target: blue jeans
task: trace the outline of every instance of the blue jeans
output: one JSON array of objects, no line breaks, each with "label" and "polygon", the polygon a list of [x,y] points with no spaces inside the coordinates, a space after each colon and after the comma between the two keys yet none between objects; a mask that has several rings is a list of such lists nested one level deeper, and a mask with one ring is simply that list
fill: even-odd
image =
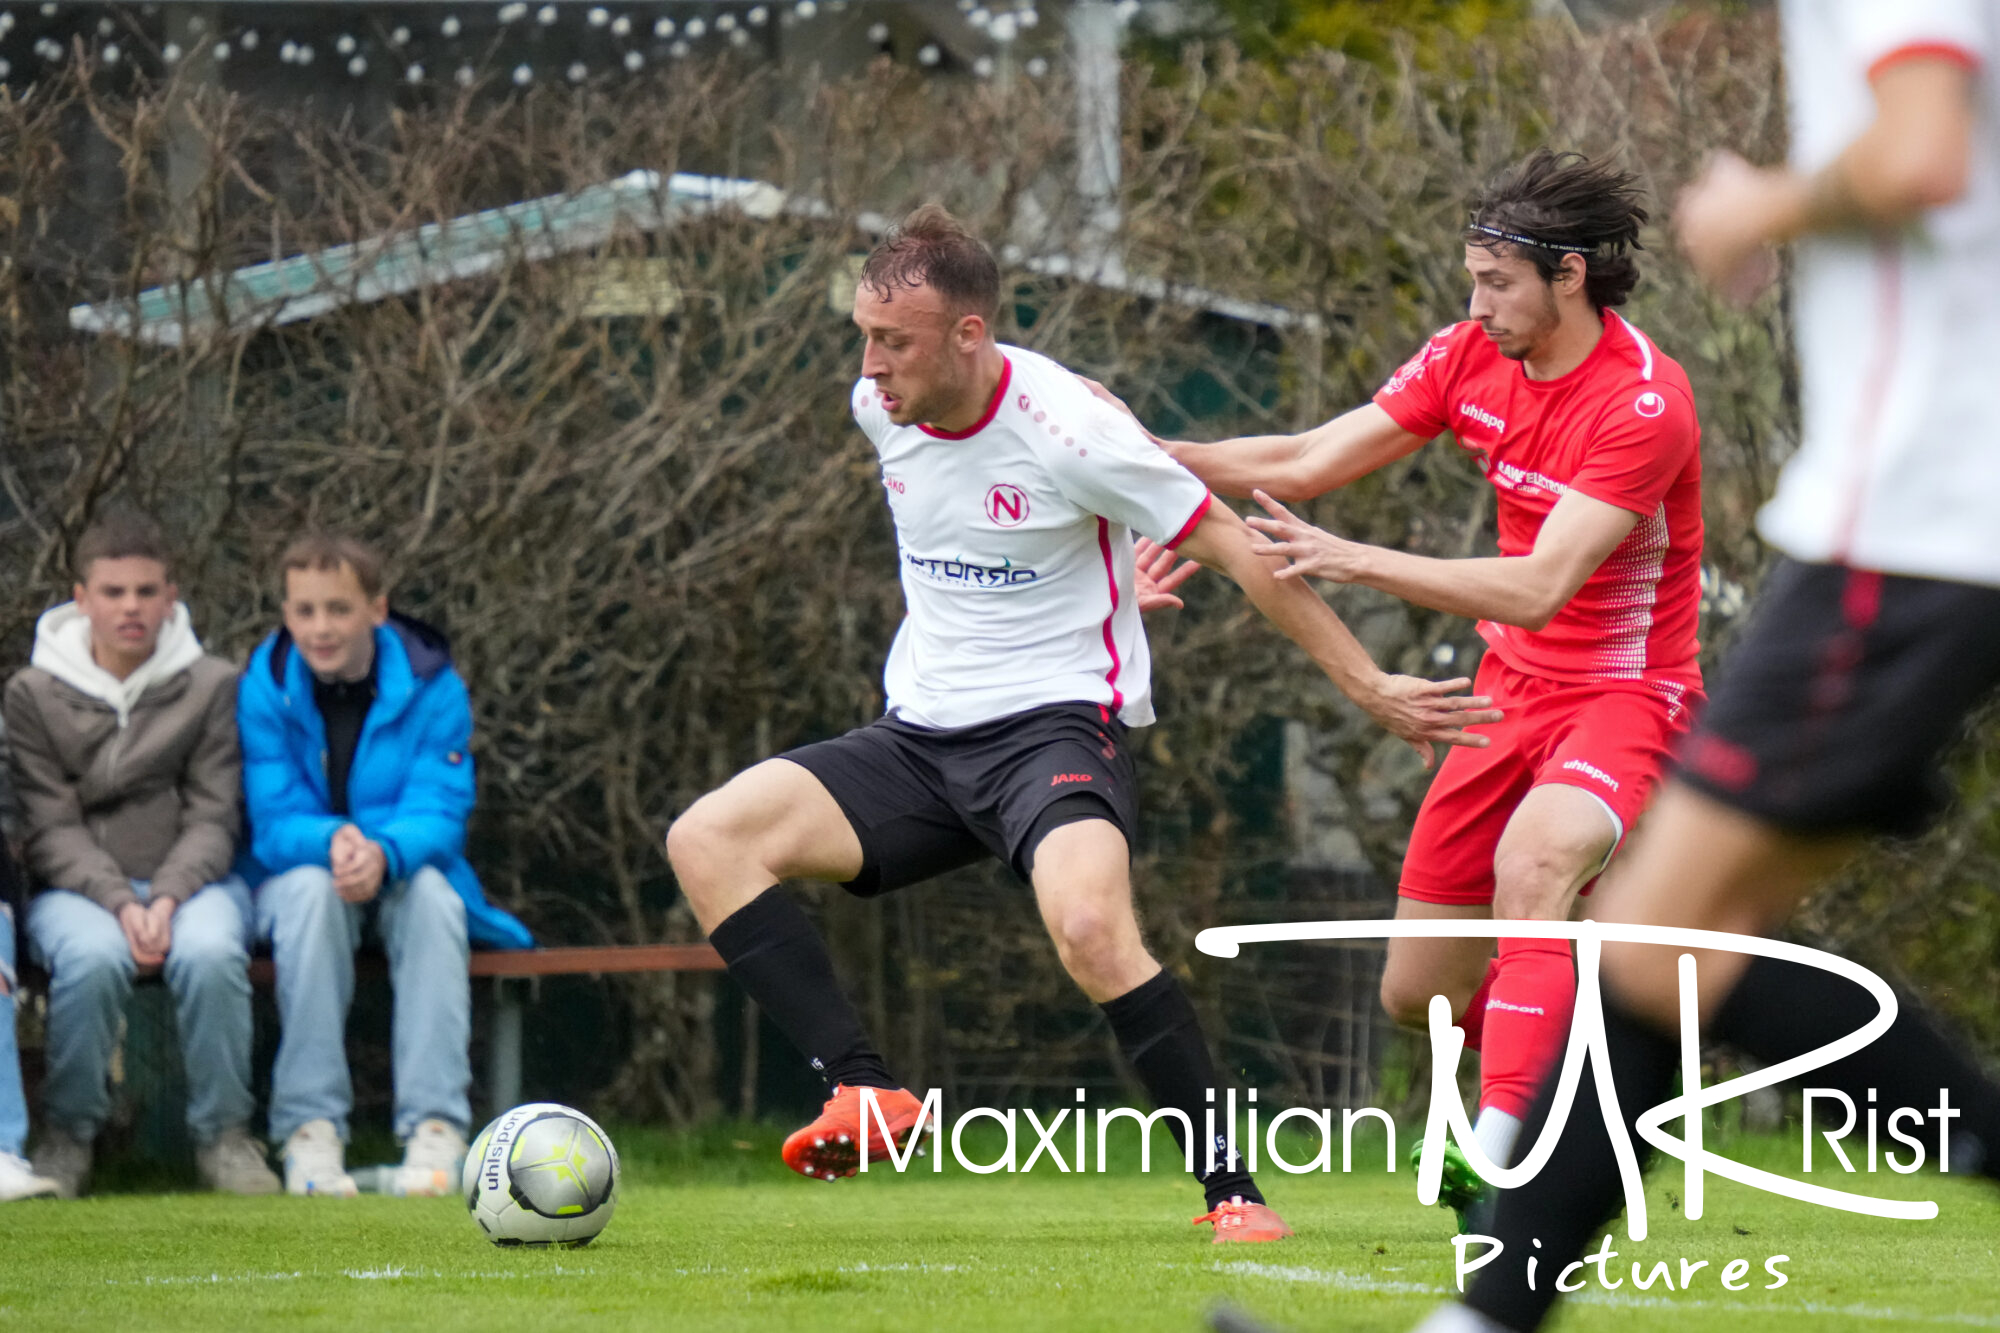
[{"label": "blue jeans", "polygon": [[[41,1103],[46,1121],[85,1142],[95,1138],[110,1113],[108,1073],[137,964],[115,915],[82,894],[53,888],[33,898],[26,913],[30,948],[51,977],[47,1026],[47,1068]],[[242,879],[232,876],[202,888],[180,905],[171,919],[172,941],[162,970],[173,998],[189,1093],[186,1121],[197,1143],[210,1143],[227,1130],[247,1125],[255,1106],[250,1084],[252,1023],[247,965],[249,893]],[[132,882],[142,902],[150,897],[146,882]]]},{"label": "blue jeans", "polygon": [[303,865],[266,880],[256,892],[256,930],[273,948],[281,1036],[272,1076],[269,1135],[280,1145],[306,1122],[326,1118],[346,1140],[354,1095],[343,1040],[354,984],[354,955],[370,918],[387,954],[393,995],[392,1044],[395,1134],[406,1140],[427,1117],[444,1120],[463,1134],[470,1130],[470,984],[467,972],[469,946],[464,903],[443,874],[427,865],[400,883],[387,885],[370,905],[351,905],[339,899],[327,868]]},{"label": "blue jeans", "polygon": [[16,988],[14,924],[10,909],[0,903],[0,992],[0,1056],[0,1154],[21,1155],[25,1143],[28,1126],[27,1110],[21,1079],[15,1023],[14,996]]}]

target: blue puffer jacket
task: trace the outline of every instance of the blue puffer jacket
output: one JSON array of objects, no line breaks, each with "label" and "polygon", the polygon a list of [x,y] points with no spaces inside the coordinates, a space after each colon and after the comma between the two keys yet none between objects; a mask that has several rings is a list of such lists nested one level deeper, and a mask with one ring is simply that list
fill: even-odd
[{"label": "blue puffer jacket", "polygon": [[[348,780],[350,821],[385,850],[390,881],[401,880],[426,864],[444,873],[465,903],[471,943],[500,948],[532,948],[534,939],[516,918],[487,902],[477,876],[463,854],[466,823],[474,801],[470,700],[441,633],[417,620],[392,613],[389,623],[375,630],[377,692],[359,737]],[[315,703],[309,667],[282,628],[257,647],[239,686],[238,714],[252,865],[244,867],[250,882],[303,865],[328,866],[330,838],[346,820],[332,813],[327,777],[325,725]]]}]

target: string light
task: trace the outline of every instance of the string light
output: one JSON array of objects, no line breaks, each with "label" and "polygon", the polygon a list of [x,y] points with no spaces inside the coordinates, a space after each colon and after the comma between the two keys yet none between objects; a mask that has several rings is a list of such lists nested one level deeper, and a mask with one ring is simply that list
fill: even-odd
[{"label": "string light", "polygon": [[[846,11],[849,0],[743,0],[740,8],[712,3],[682,17],[616,11],[606,4],[570,7],[548,0],[495,0],[489,12],[500,26],[529,21],[550,29],[606,29],[619,43],[606,52],[557,41],[555,61],[544,55],[549,75],[558,71],[573,84],[588,84],[593,74],[620,69],[636,76],[654,59],[687,57],[707,38],[726,37],[730,48],[748,50],[754,33]],[[954,0],[954,9],[993,46],[955,56],[920,26],[914,28],[914,63],[927,71],[960,70],[986,80],[1000,70],[1000,47],[1040,24],[1035,0]],[[373,38],[401,56],[388,65],[413,87],[429,81],[428,62],[437,58],[440,81],[448,68],[461,87],[479,83],[477,60],[446,63],[415,23],[404,22]],[[38,34],[32,50],[43,62],[58,63],[68,59],[67,32],[77,30],[102,34],[95,57],[106,68],[124,63],[122,32],[110,17],[75,15],[73,6],[45,2],[38,8],[45,17],[70,19],[72,23]],[[195,13],[183,20],[181,35],[209,32],[207,54],[218,64],[262,50],[264,33],[256,28],[220,28]],[[339,66],[356,79],[370,72],[369,39],[348,31],[331,40]],[[280,63],[307,67],[315,59],[312,45],[273,31],[273,51]],[[428,39],[455,42],[468,34],[460,14],[446,13]],[[867,41],[886,53],[894,47],[895,29],[886,21],[867,22]],[[190,54],[179,41],[163,41],[157,52],[162,65],[176,65]],[[508,70],[513,85],[525,88],[535,81],[536,69],[525,61]],[[1033,79],[1047,76],[1050,59],[1037,54],[1019,66]],[[0,38],[18,28],[21,8],[0,8]],[[1123,22],[1142,10],[1141,0],[1111,0],[1111,7]],[[142,12],[155,17],[162,7],[148,6]],[[658,47],[643,47],[647,30]],[[14,71],[10,62],[0,72],[0,79]]]}]

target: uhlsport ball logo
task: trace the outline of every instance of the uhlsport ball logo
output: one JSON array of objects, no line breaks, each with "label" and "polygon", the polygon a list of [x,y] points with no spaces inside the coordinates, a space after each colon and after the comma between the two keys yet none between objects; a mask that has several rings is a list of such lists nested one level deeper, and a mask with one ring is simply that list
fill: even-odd
[{"label": "uhlsport ball logo", "polygon": [[471,1217],[492,1242],[503,1246],[585,1245],[601,1231],[614,1213],[619,1175],[617,1154],[604,1130],[583,1113],[555,1104],[531,1104],[509,1110],[486,1127],[475,1140],[464,1167],[462,1190]]},{"label": "uhlsport ball logo", "polygon": [[1648,390],[1640,394],[1635,401],[1634,410],[1641,416],[1647,418],[1656,418],[1665,411],[1666,402],[1663,396],[1656,391]]}]

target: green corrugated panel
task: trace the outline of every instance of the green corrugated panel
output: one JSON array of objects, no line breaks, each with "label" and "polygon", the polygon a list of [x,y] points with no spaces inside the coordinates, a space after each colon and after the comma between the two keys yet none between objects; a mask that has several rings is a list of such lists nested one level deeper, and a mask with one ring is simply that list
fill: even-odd
[{"label": "green corrugated panel", "polygon": [[780,190],[760,182],[680,174],[669,177],[664,192],[657,172],[639,171],[575,193],[526,201],[386,236],[243,268],[223,276],[205,275],[140,293],[136,298],[79,305],[70,310],[70,326],[81,331],[117,334],[160,345],[178,346],[189,337],[297,322],[349,304],[372,302],[432,284],[477,276],[508,263],[590,248],[608,239],[621,225],[655,231],[685,213],[730,207],[766,219],[790,207],[816,213],[819,207],[788,202]]}]

